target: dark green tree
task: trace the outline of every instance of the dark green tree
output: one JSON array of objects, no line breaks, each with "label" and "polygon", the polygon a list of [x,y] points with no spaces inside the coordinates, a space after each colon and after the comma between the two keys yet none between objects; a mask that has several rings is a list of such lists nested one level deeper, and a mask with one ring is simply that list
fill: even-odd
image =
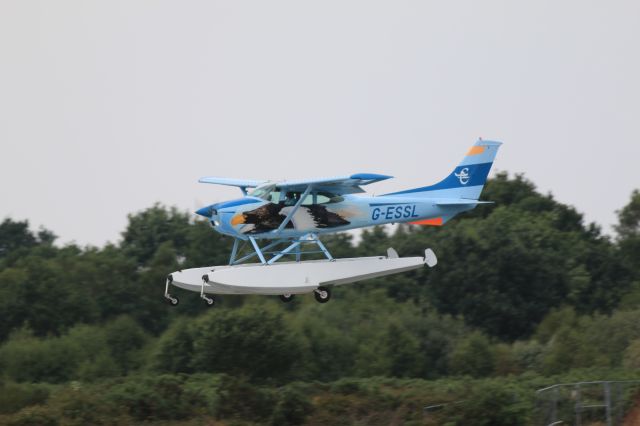
[{"label": "dark green tree", "polygon": [[193,324],[193,353],[191,363],[192,368],[198,371],[219,372],[244,376],[251,379],[268,380],[280,380],[286,377],[292,372],[293,364],[299,359],[300,345],[286,325],[281,314],[270,313],[267,309],[250,307],[232,310],[214,310],[200,318]]},{"label": "dark green tree", "polygon": [[569,278],[567,272],[572,266],[571,249],[572,239],[552,226],[548,217],[515,211],[506,207],[499,207],[485,220],[469,219],[451,223],[440,232],[432,245],[441,261],[431,274],[426,287],[435,306],[440,312],[463,316],[466,322],[502,339],[516,339],[530,334],[549,309],[564,302],[569,290]]},{"label": "dark green tree", "polygon": [[487,376],[493,373],[495,364],[495,353],[488,338],[479,332],[474,332],[459,341],[450,354],[450,372],[454,374],[463,375],[469,375],[473,377],[480,377]]},{"label": "dark green tree", "polygon": [[127,254],[135,258],[140,265],[144,265],[152,259],[157,249],[162,243],[171,242],[178,255],[183,255],[188,243],[187,238],[190,221],[190,215],[175,208],[168,208],[156,203],[154,206],[137,213],[128,215],[129,222],[126,229],[122,234],[121,246]]},{"label": "dark green tree", "polygon": [[153,370],[178,373],[190,373],[194,371],[192,367],[193,345],[193,331],[191,328],[191,321],[184,318],[179,318],[172,322],[171,326],[162,334],[156,344],[156,347],[152,355],[152,361],[151,366]]},{"label": "dark green tree", "polygon": [[8,218],[6,218],[0,225],[0,257],[4,257],[9,253],[20,248],[24,249],[28,249],[35,246],[38,243],[36,238],[30,231],[28,221],[14,221]]},{"label": "dark green tree", "polygon": [[632,192],[630,202],[618,212],[618,223],[615,227],[622,261],[632,274],[632,278],[636,281],[640,281],[640,191],[636,189]]}]

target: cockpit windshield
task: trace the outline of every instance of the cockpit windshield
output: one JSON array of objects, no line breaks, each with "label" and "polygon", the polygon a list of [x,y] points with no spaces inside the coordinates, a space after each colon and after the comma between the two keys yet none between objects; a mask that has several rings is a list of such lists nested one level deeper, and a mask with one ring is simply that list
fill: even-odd
[{"label": "cockpit windshield", "polygon": [[276,187],[276,184],[272,183],[268,183],[268,184],[261,185],[255,188],[250,194],[251,196],[259,198],[266,200],[270,200],[271,199],[271,195],[274,191]]}]

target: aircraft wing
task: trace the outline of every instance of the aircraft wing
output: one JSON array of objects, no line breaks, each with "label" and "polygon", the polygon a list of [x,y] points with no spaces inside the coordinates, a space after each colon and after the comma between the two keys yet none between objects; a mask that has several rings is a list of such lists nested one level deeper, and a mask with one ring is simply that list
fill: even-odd
[{"label": "aircraft wing", "polygon": [[366,185],[391,178],[393,176],[365,173],[360,173],[348,176],[325,178],[313,179],[294,181],[285,181],[277,183],[277,188],[281,190],[295,191],[304,192],[309,185],[315,190],[321,191],[324,190],[336,194],[341,194],[360,193],[365,191],[360,186]]},{"label": "aircraft wing", "polygon": [[204,183],[223,185],[232,186],[243,188],[253,188],[258,186],[267,182],[266,180],[250,180],[236,179],[220,177],[203,177],[197,182]]}]

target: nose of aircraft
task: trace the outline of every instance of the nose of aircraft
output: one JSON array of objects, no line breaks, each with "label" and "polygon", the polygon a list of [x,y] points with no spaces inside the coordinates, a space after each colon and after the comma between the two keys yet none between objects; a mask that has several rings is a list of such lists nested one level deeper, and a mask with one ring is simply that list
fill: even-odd
[{"label": "nose of aircraft", "polygon": [[207,207],[203,207],[196,211],[195,213],[199,215],[207,218],[211,218],[214,213],[214,208],[213,210],[212,206],[205,206]]}]

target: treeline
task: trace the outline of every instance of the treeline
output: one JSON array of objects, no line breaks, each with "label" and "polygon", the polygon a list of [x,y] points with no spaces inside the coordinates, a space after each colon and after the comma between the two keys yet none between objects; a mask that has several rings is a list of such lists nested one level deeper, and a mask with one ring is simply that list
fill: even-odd
[{"label": "treeline", "polygon": [[[274,424],[339,424],[340,417],[369,424],[389,424],[389,414],[418,425],[448,418],[453,424],[527,424],[532,421],[532,400],[509,392],[505,396],[517,417],[491,417],[491,423],[480,423],[477,414],[457,420],[454,412],[445,411],[430,418],[423,415],[418,405],[464,399],[475,410],[487,409],[480,397],[491,387],[494,396],[518,381],[532,385],[515,393],[525,395],[551,382],[542,378],[578,369],[588,379],[611,379],[610,375],[631,377],[640,368],[640,192],[633,192],[630,202],[619,211],[615,239],[604,235],[595,224],[586,224],[578,211],[536,191],[534,185],[522,177],[502,174],[489,181],[482,198],[497,202],[493,205],[482,205],[441,228],[400,226],[391,236],[380,227],[365,231],[358,245],[353,243],[349,234],[340,234],[323,239],[336,258],[384,254],[389,246],[396,248],[401,255],[420,255],[431,246],[441,262],[432,270],[426,269],[336,289],[330,304],[317,304],[312,297],[298,296],[288,305],[273,297],[222,296],[214,308],[207,308],[195,294],[174,290],[180,296],[180,306],[169,307],[162,297],[166,273],[187,267],[227,263],[231,242],[210,230],[207,223],[193,220],[190,213],[158,205],[132,215],[119,243],[104,247],[54,246],[55,235],[43,229],[33,232],[27,222],[6,219],[0,224],[0,375],[7,390],[0,394],[18,394],[0,405],[6,421],[19,423],[32,415],[60,419],[59,412],[78,386],[86,390],[86,406],[126,407],[121,423],[149,420],[177,420],[208,416],[223,420]],[[385,390],[384,377],[404,379],[395,381],[397,397],[384,410],[369,408],[379,419],[364,420],[348,410],[359,410],[356,399],[366,405]],[[162,403],[141,408],[144,404],[126,392],[138,392],[151,400],[169,388],[186,398],[173,414],[165,414]],[[212,408],[223,396],[247,391],[245,409],[228,402]],[[366,394],[330,390],[347,382],[369,389]],[[474,378],[476,392],[459,385]],[[282,413],[300,413],[285,421]],[[254,418],[242,409],[263,413]],[[415,385],[423,390],[408,396]]]},{"label": "treeline", "polygon": [[579,316],[570,308],[552,311],[538,327],[532,338],[511,343],[501,342],[463,324],[461,320],[433,313],[421,314],[409,303],[398,304],[377,293],[370,296],[356,297],[351,295],[326,307],[309,302],[284,313],[276,301],[265,302],[255,299],[238,308],[217,308],[194,319],[182,318],[175,320],[168,329],[157,337],[148,334],[130,316],[121,316],[103,325],[76,325],[60,336],[36,337],[26,329],[15,332],[0,348],[0,364],[4,378],[17,382],[64,383],[75,380],[93,382],[134,372],[151,373],[222,373],[245,378],[253,383],[280,385],[293,381],[333,381],[345,377],[370,377],[374,376],[433,379],[454,376],[467,376],[476,378],[520,375],[529,372],[547,376],[563,373],[571,369],[600,368],[640,369],[640,309],[616,312],[612,315]]},{"label": "treeline", "polygon": [[[318,382],[292,382],[282,386],[256,385],[243,378],[226,374],[134,374],[93,383],[76,382],[60,385],[6,383],[0,386],[0,424],[19,425],[119,425],[136,424],[185,425],[202,424],[225,425],[327,425],[344,426],[356,424],[367,425],[443,425],[504,426],[540,424],[545,415],[534,409],[545,401],[537,398],[534,391],[552,382],[561,383],[589,380],[594,374],[608,375],[612,379],[640,379],[640,374],[617,370],[591,370],[586,371],[576,370],[559,376],[545,377],[529,374],[507,378],[487,378],[483,379],[453,378],[433,380],[376,377],[364,379],[347,378],[328,383]],[[568,405],[557,407],[571,417],[576,407]],[[624,387],[625,393],[638,395],[638,385]],[[628,415],[624,425],[636,425]]]}]

